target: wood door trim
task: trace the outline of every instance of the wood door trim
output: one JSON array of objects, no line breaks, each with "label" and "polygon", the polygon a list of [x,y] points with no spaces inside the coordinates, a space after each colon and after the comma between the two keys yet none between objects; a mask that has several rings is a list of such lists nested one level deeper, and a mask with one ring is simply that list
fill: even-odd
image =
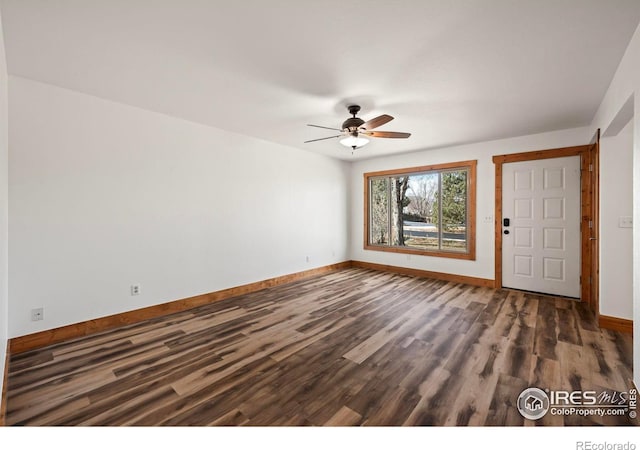
[{"label": "wood door trim", "polygon": [[[495,242],[495,267],[494,288],[502,288],[502,186],[503,164],[509,163],[575,156],[580,156],[581,160],[581,171],[584,166],[584,160],[588,160],[590,145],[575,146],[501,155],[495,155],[492,159],[495,165],[495,206],[494,210]],[[582,207],[581,234],[581,253],[583,253],[585,245],[589,244],[589,234],[584,232],[585,222],[584,205],[589,193],[587,188],[585,192],[585,183],[588,183],[587,177],[581,175],[581,203]],[[582,282],[585,278],[585,255],[582,255],[581,279],[581,299],[588,298],[584,296],[584,287],[586,283]],[[587,231],[590,218],[589,216],[586,220]]]},{"label": "wood door trim", "polygon": [[588,244],[588,261],[584,262],[589,265],[587,267],[587,272],[591,282],[588,285],[588,295],[586,298],[589,303],[589,307],[596,316],[596,320],[600,321],[599,302],[599,241],[600,237],[599,230],[599,161],[600,130],[598,128],[589,145],[588,157],[589,161],[589,184],[587,188],[589,201],[589,218],[592,222],[592,226],[591,231],[587,225],[586,233],[595,239],[594,241],[589,240]]},{"label": "wood door trim", "polygon": [[580,155],[588,149],[590,145],[579,145],[581,146],[564,147],[545,150],[498,155],[493,156],[493,162],[497,164],[537,160],[573,156]]}]

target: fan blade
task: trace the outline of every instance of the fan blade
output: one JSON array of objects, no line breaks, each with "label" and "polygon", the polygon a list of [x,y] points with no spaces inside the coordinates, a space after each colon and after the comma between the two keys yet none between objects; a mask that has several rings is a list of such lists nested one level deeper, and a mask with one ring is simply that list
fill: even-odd
[{"label": "fan blade", "polygon": [[411,136],[411,133],[400,132],[382,131],[364,131],[359,134],[364,134],[368,136],[374,137],[385,138],[407,138]]},{"label": "fan blade", "polygon": [[368,121],[363,124],[362,124],[360,128],[364,128],[366,130],[371,130],[387,123],[394,119],[392,116],[384,114],[384,115],[379,116]]},{"label": "fan blade", "polygon": [[322,126],[310,124],[307,124],[307,126],[309,126],[319,128],[332,130],[337,131],[342,131],[344,130],[328,127]]},{"label": "fan blade", "polygon": [[316,139],[305,141],[304,142],[304,143],[308,143],[318,141],[330,139],[335,138],[341,137],[344,135],[335,135],[337,136],[333,136]]}]

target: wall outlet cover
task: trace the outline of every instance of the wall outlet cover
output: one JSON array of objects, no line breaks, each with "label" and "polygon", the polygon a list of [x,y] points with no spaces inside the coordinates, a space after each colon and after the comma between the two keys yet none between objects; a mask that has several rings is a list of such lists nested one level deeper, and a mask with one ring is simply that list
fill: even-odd
[{"label": "wall outlet cover", "polygon": [[31,320],[34,321],[39,321],[44,319],[44,308],[36,308],[31,310]]}]

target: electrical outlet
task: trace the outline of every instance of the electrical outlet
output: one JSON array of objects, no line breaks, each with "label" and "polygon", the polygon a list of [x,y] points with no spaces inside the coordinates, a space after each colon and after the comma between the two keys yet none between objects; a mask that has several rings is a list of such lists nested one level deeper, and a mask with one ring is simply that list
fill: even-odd
[{"label": "electrical outlet", "polygon": [[306,256],[306,261],[307,263],[310,262],[310,257],[308,256]]},{"label": "electrical outlet", "polygon": [[484,217],[484,223],[493,223],[493,215],[487,215],[485,216]]},{"label": "electrical outlet", "polygon": [[36,308],[31,310],[31,320],[34,321],[39,321],[44,319],[44,308],[40,307],[42,308]]},{"label": "electrical outlet", "polygon": [[133,296],[140,295],[141,291],[141,285],[139,284],[135,284],[131,285],[131,296]]}]

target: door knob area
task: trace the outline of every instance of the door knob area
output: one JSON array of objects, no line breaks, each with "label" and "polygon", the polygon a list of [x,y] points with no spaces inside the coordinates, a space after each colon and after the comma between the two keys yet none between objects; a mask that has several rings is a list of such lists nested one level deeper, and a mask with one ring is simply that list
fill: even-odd
[{"label": "door knob area", "polygon": [[506,235],[510,234],[510,231],[508,230],[504,230],[504,234]]},{"label": "door knob area", "polygon": [[510,226],[510,219],[508,218],[504,218],[503,221],[503,226],[508,227]]}]

